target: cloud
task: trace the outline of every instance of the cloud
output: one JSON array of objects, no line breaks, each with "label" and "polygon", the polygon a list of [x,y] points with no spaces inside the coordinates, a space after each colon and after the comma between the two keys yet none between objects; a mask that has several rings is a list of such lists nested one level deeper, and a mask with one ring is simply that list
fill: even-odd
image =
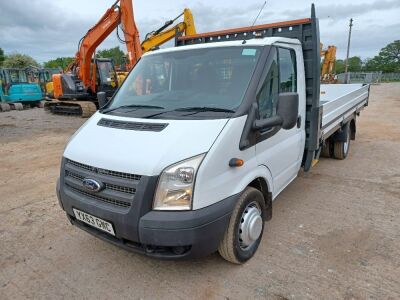
[{"label": "cloud", "polygon": [[[113,0],[99,2],[98,0],[60,0],[56,1],[46,0],[14,0],[12,1],[0,1],[0,46],[8,53],[15,51],[28,54],[41,62],[61,56],[73,56],[77,50],[77,43],[90,27],[97,22],[108,6],[112,4]],[[317,15],[320,20],[321,40],[326,44],[334,44],[338,46],[338,56],[343,57],[346,45],[348,28],[347,20],[351,17],[356,18],[355,22],[351,53],[365,58],[374,55],[389,42],[399,38],[398,16],[400,15],[400,1],[386,0],[380,1],[354,0],[349,5],[336,2],[329,4],[325,1],[314,0],[317,2]],[[179,0],[167,3],[160,0],[154,0],[150,3],[145,1],[134,1],[136,22],[140,30],[142,40],[147,33],[163,25],[166,20],[174,17],[182,11],[185,6],[191,8],[194,15],[197,31],[204,32],[251,25],[263,2],[256,0],[249,1],[233,0],[229,2],[215,1],[193,1]],[[298,1],[292,0],[285,0],[284,6],[280,0],[269,0],[266,7],[258,19],[257,24],[273,22],[279,20],[297,19],[309,16],[311,0]],[[125,50],[124,45],[120,44],[114,33],[101,44],[100,49],[118,46]]]},{"label": "cloud", "polygon": [[[398,0],[394,0],[390,1],[386,0],[378,0],[369,3],[345,4],[330,3],[327,5],[325,4],[316,6],[317,17],[321,20],[330,18],[331,19],[340,20],[352,18],[373,12],[380,11],[389,10],[395,8],[399,9],[400,5]],[[292,9],[290,10],[284,10],[281,14],[289,18],[297,18],[300,16],[309,14],[309,9]]]}]

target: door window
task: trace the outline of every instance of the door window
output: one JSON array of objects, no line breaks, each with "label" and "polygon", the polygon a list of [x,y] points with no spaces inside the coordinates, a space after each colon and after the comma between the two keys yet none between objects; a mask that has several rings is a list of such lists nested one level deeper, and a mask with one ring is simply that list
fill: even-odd
[{"label": "door window", "polygon": [[280,76],[279,91],[280,93],[291,92],[297,92],[297,87],[296,60],[295,51],[289,49],[283,48],[279,48],[279,68]]},{"label": "door window", "polygon": [[279,93],[296,92],[297,90],[296,60],[295,51],[284,48],[278,48],[278,55],[274,50],[272,61],[266,74],[261,87],[257,95],[259,114],[260,119],[264,119],[272,117],[276,115],[276,111]]}]

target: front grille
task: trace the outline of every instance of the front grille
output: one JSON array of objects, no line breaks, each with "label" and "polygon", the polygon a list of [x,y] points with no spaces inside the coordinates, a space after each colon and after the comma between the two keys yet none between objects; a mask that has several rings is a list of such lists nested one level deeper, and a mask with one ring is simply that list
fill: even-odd
[{"label": "front grille", "polygon": [[166,128],[168,125],[168,123],[148,123],[127,121],[115,120],[107,119],[103,118],[96,124],[99,126],[107,127],[112,128],[129,130],[144,131],[150,131],[159,132]]},{"label": "front grille", "polygon": [[67,159],[66,161],[67,163],[75,166],[76,167],[95,173],[107,175],[115,177],[139,181],[141,177],[140,175],[126,173],[108,170],[94,167],[77,162]]},{"label": "front grille", "polygon": [[[126,208],[131,206],[133,202],[137,187],[140,182],[141,176],[138,175],[103,169],[80,163],[69,159],[65,159],[64,170],[64,180],[65,186],[70,192],[70,196],[75,194],[77,198],[82,195],[99,201],[120,207]],[[98,181],[103,184],[103,189],[97,192],[93,192],[87,191],[83,185],[83,180],[86,178],[90,178]]]},{"label": "front grille", "polygon": [[[133,188],[128,187],[124,186],[121,186],[113,184],[105,183],[105,189],[108,189],[118,191],[123,193],[132,194],[134,195],[136,190]],[[74,173],[70,171],[66,170],[65,172],[65,176],[68,177],[70,177],[78,181],[83,181],[85,177],[81,175]]]},{"label": "front grille", "polygon": [[67,187],[73,191],[77,193],[93,199],[107,203],[112,204],[117,206],[126,208],[131,206],[131,203],[114,199],[104,197],[97,195],[91,194],[82,190],[76,188],[68,184],[66,184]]},{"label": "front grille", "polygon": [[131,194],[135,194],[135,189],[133,188],[127,187],[116,185],[106,183],[105,186],[106,189],[108,189],[121,192],[124,193]]}]

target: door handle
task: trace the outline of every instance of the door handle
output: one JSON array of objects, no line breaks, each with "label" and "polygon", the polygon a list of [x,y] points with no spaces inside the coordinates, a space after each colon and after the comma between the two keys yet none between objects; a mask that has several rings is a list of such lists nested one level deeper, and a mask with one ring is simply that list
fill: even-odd
[{"label": "door handle", "polygon": [[299,115],[297,119],[297,128],[300,128],[301,126],[301,116]]}]

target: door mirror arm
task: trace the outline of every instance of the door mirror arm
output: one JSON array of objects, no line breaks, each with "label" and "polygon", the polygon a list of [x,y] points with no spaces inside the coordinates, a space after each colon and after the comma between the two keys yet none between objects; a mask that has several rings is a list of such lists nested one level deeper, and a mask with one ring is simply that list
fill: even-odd
[{"label": "door mirror arm", "polygon": [[253,123],[252,129],[256,130],[268,129],[276,126],[282,126],[283,122],[283,120],[281,116],[277,115],[267,119],[257,120],[256,119]]},{"label": "door mirror arm", "polygon": [[299,98],[297,93],[291,92],[286,93],[280,93],[279,96],[277,106],[276,115],[266,119],[256,119],[253,121],[252,128],[253,130],[257,130],[268,129],[277,126],[285,130],[292,129],[297,124],[298,120],[298,114]]}]

